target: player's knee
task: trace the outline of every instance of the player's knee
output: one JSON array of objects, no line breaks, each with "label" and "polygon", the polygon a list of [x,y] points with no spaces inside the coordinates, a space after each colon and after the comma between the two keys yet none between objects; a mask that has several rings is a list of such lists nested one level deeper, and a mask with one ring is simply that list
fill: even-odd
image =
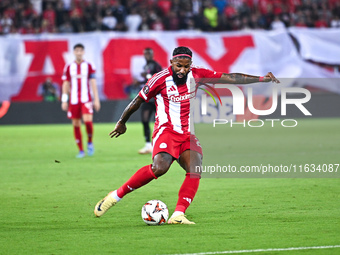
[{"label": "player's knee", "polygon": [[173,161],[173,159],[171,155],[167,153],[159,153],[157,154],[156,154],[153,160],[153,163],[151,168],[155,175],[158,177],[166,173],[170,167]]},{"label": "player's knee", "polygon": [[165,162],[161,162],[163,163],[156,163],[152,164],[152,167],[151,168],[154,174],[158,177],[159,177],[165,174],[168,170],[170,166],[171,165]]},{"label": "player's knee", "polygon": [[78,119],[73,119],[72,123],[74,127],[80,127],[81,125],[81,121]]}]

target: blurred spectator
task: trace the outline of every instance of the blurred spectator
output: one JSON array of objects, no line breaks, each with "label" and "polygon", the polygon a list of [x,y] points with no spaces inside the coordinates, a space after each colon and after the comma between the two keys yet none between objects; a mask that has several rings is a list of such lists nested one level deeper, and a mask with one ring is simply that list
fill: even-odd
[{"label": "blurred spectator", "polygon": [[157,3],[158,8],[159,8],[164,16],[168,15],[168,14],[170,10],[172,5],[171,0],[159,0]]},{"label": "blurred spectator", "polygon": [[62,0],[65,11],[66,9],[67,11],[71,9],[71,6],[72,0]]},{"label": "blurred spectator", "polygon": [[42,96],[44,101],[49,102],[53,102],[58,101],[59,96],[58,89],[58,85],[53,83],[51,78],[49,76],[42,85],[40,90],[41,92],[41,96]]},{"label": "blurred spectator", "polygon": [[[54,25],[49,23],[51,22],[50,21],[46,19],[43,19],[41,24],[41,28],[39,33],[55,33],[56,31],[56,29]],[[40,30],[36,30],[34,31],[38,31]]]},{"label": "blurred spectator", "polygon": [[[194,29],[206,31],[218,31],[248,29],[275,29],[282,26],[282,21],[286,27],[292,26],[309,27],[339,27],[340,7],[340,0],[203,0],[70,0],[0,0],[0,34],[17,33],[38,33],[71,32],[75,33],[87,31],[104,30],[128,31],[169,30]],[[114,26],[113,17],[117,20]],[[110,10],[112,14],[108,14]]]},{"label": "blurred spectator", "polygon": [[223,13],[224,10],[227,5],[227,1],[225,0],[214,0],[214,5],[218,10],[219,15]]},{"label": "blurred spectator", "polygon": [[70,18],[71,24],[73,28],[73,31],[77,33],[79,32],[83,32],[84,31],[83,27],[82,16],[81,10],[79,8],[74,8],[71,12],[70,14]]},{"label": "blurred spectator", "polygon": [[332,9],[333,16],[338,17],[340,17],[340,2],[339,0],[335,0],[335,3],[333,0],[334,4],[333,2],[331,9]]},{"label": "blurred spectator", "polygon": [[43,0],[30,0],[30,4],[32,5],[32,8],[35,12],[36,13],[39,15],[40,15],[42,14],[42,10],[43,4],[42,5]]},{"label": "blurred spectator", "polygon": [[333,28],[340,28],[340,20],[338,16],[335,16],[331,21],[330,26]]},{"label": "blurred spectator", "polygon": [[15,4],[10,2],[9,0],[8,3],[8,4],[5,8],[4,12],[3,13],[5,17],[5,15],[9,18],[13,20],[14,20],[16,16],[16,12],[21,10],[17,10],[19,9],[18,5]]},{"label": "blurred spectator", "polygon": [[250,13],[251,13],[251,11],[249,7],[246,3],[247,2],[244,2],[239,6],[238,11],[238,12],[242,17],[247,16],[249,17]]},{"label": "blurred spectator", "polygon": [[65,10],[64,5],[62,1],[58,1],[57,6],[56,4],[55,15],[55,23],[58,28],[62,25],[64,24],[65,18],[65,17],[67,14]]},{"label": "blurred spectator", "polygon": [[70,22],[70,21],[67,20],[66,22],[59,27],[59,32],[62,33],[73,33],[74,31],[72,26]]},{"label": "blurred spectator", "polygon": [[186,1],[181,0],[183,1],[179,0],[172,0],[172,5],[171,10],[177,13],[181,10],[181,3]]},{"label": "blurred spectator", "polygon": [[113,0],[113,4],[112,9],[113,15],[117,20],[118,23],[123,23],[125,22],[126,14],[126,10],[124,6],[122,5],[121,4],[119,0]]},{"label": "blurred spectator", "polygon": [[18,31],[20,34],[28,34],[41,33],[41,32],[40,28],[35,29],[32,25],[33,24],[29,22],[25,22],[23,25]]},{"label": "blurred spectator", "polygon": [[97,30],[98,25],[97,22],[100,11],[100,7],[97,5],[95,1],[88,1],[84,9],[84,13],[83,18],[84,27],[85,31],[93,31]]},{"label": "blurred spectator", "polygon": [[163,23],[159,17],[155,17],[157,18],[153,21],[151,28],[153,29],[151,30],[158,31],[163,31],[164,29],[164,27]]},{"label": "blurred spectator", "polygon": [[191,22],[195,17],[192,12],[191,10],[192,8],[190,2],[185,2],[182,7],[182,8],[179,13],[180,14],[173,13],[175,14],[179,24],[179,29],[184,30],[188,29],[188,26],[189,28]]},{"label": "blurred spectator", "polygon": [[204,16],[205,20],[206,19],[209,29],[209,30],[213,30],[213,29],[217,28],[218,24],[218,11],[216,7],[215,7],[211,1],[208,1],[207,5],[203,12]]},{"label": "blurred spectator", "polygon": [[12,18],[9,17],[8,13],[5,12],[2,19],[1,18],[0,23],[2,30],[2,32],[3,34],[7,34],[11,32],[11,27],[12,29],[13,22]]},{"label": "blurred spectator", "polygon": [[307,26],[303,17],[299,17],[296,23],[295,24],[296,27],[307,27]]},{"label": "blurred spectator", "polygon": [[143,15],[142,17],[142,21],[138,29],[140,31],[147,31],[151,29],[150,20],[147,15]]},{"label": "blurred spectator", "polygon": [[179,20],[176,13],[173,11],[171,11],[167,14],[166,19],[165,25],[167,30],[171,30],[174,31],[179,30]]},{"label": "blurred spectator", "polygon": [[136,8],[132,8],[131,11],[132,12],[128,15],[127,15],[125,23],[129,32],[133,32],[138,31],[138,29],[142,22],[142,18],[140,14],[138,13]]},{"label": "blurred spectator", "polygon": [[274,30],[285,29],[285,25],[283,21],[280,20],[279,16],[276,15],[272,23],[271,24],[271,28]]},{"label": "blurred spectator", "polygon": [[50,26],[55,26],[56,13],[55,12],[53,8],[52,9],[52,5],[50,2],[48,5],[47,3],[47,7],[46,9],[43,13],[42,17],[48,22]]},{"label": "blurred spectator", "polygon": [[193,19],[188,19],[187,24],[186,30],[196,30],[195,25],[195,23]]},{"label": "blurred spectator", "polygon": [[314,27],[319,28],[323,28],[328,27],[327,21],[326,21],[324,17],[322,17],[318,19],[314,22]]},{"label": "blurred spectator", "polygon": [[240,25],[239,29],[246,30],[247,30],[251,29],[249,20],[247,16],[243,16],[243,17],[240,21]]},{"label": "blurred spectator", "polygon": [[227,6],[224,10],[224,14],[228,19],[232,19],[235,18],[238,13],[236,9],[231,5]]},{"label": "blurred spectator", "polygon": [[194,16],[196,16],[200,15],[202,7],[202,2],[199,0],[192,0],[192,12]]},{"label": "blurred spectator", "polygon": [[113,14],[112,10],[108,9],[107,11],[106,9],[106,14],[102,21],[103,27],[104,25],[105,30],[114,30],[117,24],[117,20],[113,15]]},{"label": "blurred spectator", "polygon": [[257,13],[255,13],[251,15],[249,23],[251,29],[260,29],[262,27],[259,19],[259,14]]}]

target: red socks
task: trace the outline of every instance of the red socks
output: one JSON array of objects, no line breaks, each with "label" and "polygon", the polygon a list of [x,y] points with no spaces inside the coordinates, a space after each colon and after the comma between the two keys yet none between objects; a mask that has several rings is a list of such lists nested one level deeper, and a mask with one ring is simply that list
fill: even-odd
[{"label": "red socks", "polygon": [[93,122],[89,121],[90,122],[85,122],[86,129],[88,137],[88,143],[92,143],[93,131]]},{"label": "red socks", "polygon": [[79,149],[79,151],[83,151],[82,138],[81,130],[80,127],[78,127],[74,126],[74,135],[76,143]]},{"label": "red socks", "polygon": [[195,196],[199,186],[199,182],[201,177],[200,174],[194,173],[186,173],[186,176],[184,181],[179,191],[179,196],[175,211],[179,211],[185,213],[186,209],[188,208],[192,201]]},{"label": "red socks", "polygon": [[[76,143],[79,149],[79,151],[83,151],[82,138],[81,127],[74,126],[74,135]],[[90,122],[85,122],[86,129],[88,137],[88,143],[92,143],[93,131],[93,122],[88,121]]]},{"label": "red socks", "polygon": [[[194,198],[198,189],[201,176],[196,173],[187,173],[184,181],[179,191],[179,196],[175,211],[183,212],[184,213]],[[119,198],[123,198],[127,194],[143,186],[148,183],[152,180],[158,178],[154,174],[151,168],[151,165],[147,165],[138,170],[130,179],[117,190],[117,194]]]},{"label": "red socks", "polygon": [[151,168],[151,165],[148,165],[141,168],[124,184],[117,190],[117,193],[118,197],[122,198],[127,194],[133,191],[134,190],[139,188],[148,183],[152,180],[157,178],[154,174]]}]

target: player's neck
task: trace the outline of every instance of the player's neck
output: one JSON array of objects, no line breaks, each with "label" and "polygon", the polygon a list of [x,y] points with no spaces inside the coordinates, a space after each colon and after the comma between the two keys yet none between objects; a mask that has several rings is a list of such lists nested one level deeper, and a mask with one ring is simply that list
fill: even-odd
[{"label": "player's neck", "polygon": [[76,59],[75,62],[79,64],[83,62],[83,59]]}]

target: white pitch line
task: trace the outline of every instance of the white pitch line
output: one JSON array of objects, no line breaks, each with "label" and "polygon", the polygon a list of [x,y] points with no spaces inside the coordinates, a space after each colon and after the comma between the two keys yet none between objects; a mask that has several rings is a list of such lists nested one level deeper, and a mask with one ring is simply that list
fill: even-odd
[{"label": "white pitch line", "polygon": [[287,251],[300,250],[319,249],[327,249],[340,248],[340,245],[332,245],[328,246],[319,246],[303,247],[299,247],[279,248],[273,248],[263,249],[243,250],[226,251],[206,252],[197,253],[173,254],[168,254],[171,255],[205,255],[224,254],[228,254],[247,253],[265,252],[276,251]]}]

